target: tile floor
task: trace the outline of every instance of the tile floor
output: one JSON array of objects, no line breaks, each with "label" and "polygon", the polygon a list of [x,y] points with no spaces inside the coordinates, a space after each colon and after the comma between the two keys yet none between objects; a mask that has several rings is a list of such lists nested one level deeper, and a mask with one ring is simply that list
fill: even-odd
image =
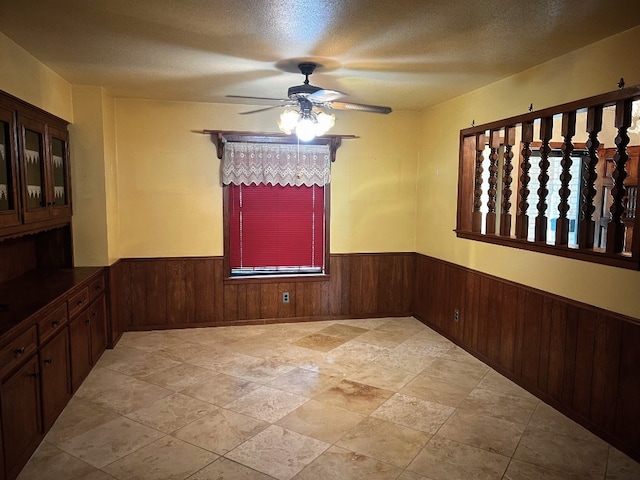
[{"label": "tile floor", "polygon": [[107,350],[22,472],[19,479],[61,479],[68,480],[139,479],[177,480],[358,479],[439,480],[462,479],[640,479],[640,465],[515,385],[412,317],[126,333],[114,350]]}]

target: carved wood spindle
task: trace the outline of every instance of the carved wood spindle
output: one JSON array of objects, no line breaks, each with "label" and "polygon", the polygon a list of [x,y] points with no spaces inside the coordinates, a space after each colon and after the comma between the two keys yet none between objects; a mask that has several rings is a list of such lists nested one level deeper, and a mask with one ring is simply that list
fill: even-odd
[{"label": "carved wood spindle", "polygon": [[503,144],[505,149],[504,154],[503,176],[502,187],[502,207],[500,223],[500,236],[510,236],[511,232],[511,213],[510,215],[511,203],[510,199],[512,194],[511,186],[512,180],[511,172],[513,171],[512,160],[514,155],[512,149],[515,142],[515,126],[505,127],[505,132]]},{"label": "carved wood spindle", "polygon": [[518,196],[518,213],[516,217],[516,237],[526,239],[528,236],[529,219],[527,213],[529,207],[528,198],[530,192],[528,186],[530,179],[529,171],[531,167],[530,158],[532,153],[529,145],[533,142],[534,128],[533,121],[529,121],[522,124],[522,135],[521,139],[523,146],[522,153],[522,161],[520,165],[520,186]]},{"label": "carved wood spindle", "polygon": [[632,99],[619,100],[616,104],[615,121],[615,127],[619,130],[615,140],[616,147],[616,152],[613,157],[614,169],[612,173],[613,185],[611,191],[612,203],[610,209],[610,219],[607,225],[607,236],[606,249],[607,253],[620,253],[624,251],[625,231],[625,226],[622,220],[625,209],[623,202],[626,192],[624,181],[627,176],[625,165],[629,158],[626,148],[630,141],[627,131],[631,124],[632,114]]},{"label": "carved wood spindle", "polygon": [[489,178],[488,203],[487,201],[488,212],[486,218],[486,234],[496,234],[496,202],[497,194],[498,172],[498,160],[499,156],[498,151],[501,143],[500,132],[499,130],[491,130],[489,142],[490,150],[489,161],[490,159]]},{"label": "carved wood spindle", "polygon": [[540,169],[540,173],[538,177],[539,183],[539,187],[537,191],[538,195],[538,201],[537,206],[538,214],[535,221],[535,241],[542,242],[546,242],[547,219],[546,214],[547,207],[546,200],[548,193],[547,185],[549,180],[548,171],[550,164],[548,159],[551,151],[550,144],[553,133],[553,117],[541,118],[540,129],[540,139],[542,143],[540,150],[541,159],[539,163]]},{"label": "carved wood spindle", "polygon": [[562,117],[562,135],[564,139],[563,143],[561,147],[562,153],[561,165],[562,169],[560,177],[561,185],[559,190],[560,202],[558,206],[559,217],[556,221],[556,245],[564,246],[568,245],[568,240],[570,224],[568,217],[568,212],[570,208],[569,199],[571,192],[569,185],[572,178],[570,170],[573,163],[571,156],[573,152],[574,148],[572,141],[575,134],[576,118],[576,111],[565,112]]},{"label": "carved wood spindle", "polygon": [[484,160],[483,154],[486,143],[486,137],[485,133],[478,133],[475,138],[475,148],[476,152],[475,161],[474,196],[474,204],[472,216],[472,232],[481,232],[482,226],[482,214],[481,212],[482,202],[481,198],[482,194],[482,177],[483,169],[482,164]]},{"label": "carved wood spindle", "polygon": [[598,150],[600,143],[598,135],[602,128],[603,106],[597,106],[588,108],[587,115],[586,130],[589,135],[586,144],[588,155],[584,160],[582,172],[582,186],[581,193],[582,203],[579,227],[579,248],[586,249],[590,249],[594,247],[595,227],[595,222],[593,216],[595,209],[594,199],[597,193],[595,183],[597,178]]}]

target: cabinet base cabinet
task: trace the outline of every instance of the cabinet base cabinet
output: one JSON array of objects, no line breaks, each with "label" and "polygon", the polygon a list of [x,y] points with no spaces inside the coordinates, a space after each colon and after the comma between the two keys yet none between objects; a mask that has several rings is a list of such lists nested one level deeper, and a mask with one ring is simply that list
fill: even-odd
[{"label": "cabinet base cabinet", "polygon": [[66,329],[56,335],[53,340],[40,350],[40,364],[42,395],[42,412],[45,432],[50,429],[71,398],[71,382],[69,356],[69,348],[68,334]]},{"label": "cabinet base cabinet", "polygon": [[107,329],[106,320],[106,310],[105,295],[101,294],[92,301],[88,308],[70,320],[69,327],[70,339],[72,392],[76,391],[89,373],[92,367],[98,360],[106,348]]},{"label": "cabinet base cabinet", "polygon": [[41,440],[43,432],[40,411],[40,386],[37,356],[34,356],[30,361],[3,382],[1,389],[2,427],[6,478],[15,479]]},{"label": "cabinet base cabinet", "polygon": [[84,313],[71,320],[69,324],[70,351],[71,359],[71,371],[72,391],[75,392],[79,387],[90,371],[92,366],[91,351],[91,338],[89,317]]}]

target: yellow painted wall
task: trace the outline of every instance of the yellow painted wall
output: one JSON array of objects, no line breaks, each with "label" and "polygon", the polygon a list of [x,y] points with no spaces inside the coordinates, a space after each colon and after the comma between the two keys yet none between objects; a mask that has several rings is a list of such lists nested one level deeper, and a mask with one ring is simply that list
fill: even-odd
[{"label": "yellow painted wall", "polygon": [[71,86],[68,82],[15,43],[0,31],[0,89],[10,94],[64,119],[69,121],[73,121]]},{"label": "yellow painted wall", "polygon": [[77,266],[102,265],[108,264],[108,241],[106,209],[105,163],[104,121],[102,95],[102,88],[90,86],[72,86],[74,123],[69,126],[71,153],[73,204],[74,261]]},{"label": "yellow painted wall", "polygon": [[[209,137],[196,132],[208,129],[263,131],[277,131],[275,112],[267,112],[246,116],[238,115],[246,106],[117,99],[115,108],[117,145],[117,168],[119,229],[119,254],[124,257],[223,255],[222,191],[220,181],[220,161]],[[331,252],[415,251],[415,204],[417,157],[418,114],[398,112],[388,116],[339,111],[333,133],[356,134],[360,139],[344,141],[332,170]]]},{"label": "yellow painted wall", "polygon": [[628,85],[640,84],[640,63],[635,60],[640,57],[640,26],[630,30],[551,61],[423,112],[418,179],[416,242],[418,252],[563,296],[635,317],[640,319],[640,272],[606,266],[456,238],[455,234],[459,140],[459,131],[469,126],[474,118],[477,125],[525,113],[530,102],[539,109],[614,90],[620,77],[624,77]]}]

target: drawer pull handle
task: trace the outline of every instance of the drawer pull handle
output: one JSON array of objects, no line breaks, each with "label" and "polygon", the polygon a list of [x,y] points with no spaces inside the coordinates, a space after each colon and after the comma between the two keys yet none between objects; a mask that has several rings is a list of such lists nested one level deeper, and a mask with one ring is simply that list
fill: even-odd
[{"label": "drawer pull handle", "polygon": [[78,300],[77,304],[80,305],[82,305],[84,302],[84,300]]},{"label": "drawer pull handle", "polygon": [[56,320],[52,322],[52,327],[56,327],[59,326],[60,322]]},{"label": "drawer pull handle", "polygon": [[17,357],[25,353],[26,349],[26,347],[23,347],[16,349],[15,353]]},{"label": "drawer pull handle", "polygon": [[47,359],[45,359],[44,362],[46,365],[51,365],[52,363],[52,359],[50,358]]}]

